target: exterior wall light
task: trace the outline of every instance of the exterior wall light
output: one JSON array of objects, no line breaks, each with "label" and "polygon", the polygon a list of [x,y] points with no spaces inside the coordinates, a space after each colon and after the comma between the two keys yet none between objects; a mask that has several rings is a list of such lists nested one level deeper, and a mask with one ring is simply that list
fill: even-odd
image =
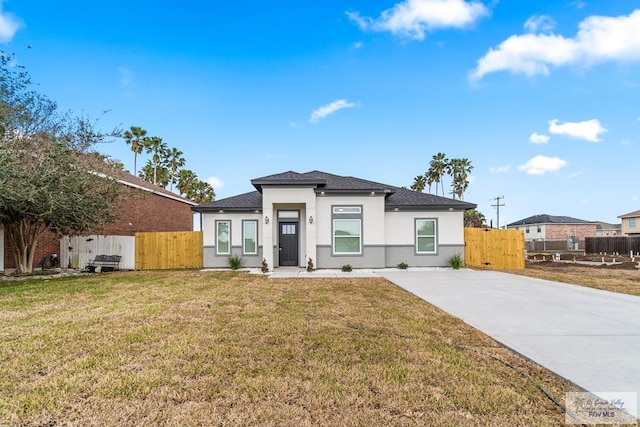
[{"label": "exterior wall light", "polygon": [[309,216],[309,223],[312,224],[313,224],[313,220],[314,221],[312,216]]},{"label": "exterior wall light", "polygon": [[265,220],[264,218],[265,224],[269,224],[269,220],[270,221],[268,216],[265,216]]}]

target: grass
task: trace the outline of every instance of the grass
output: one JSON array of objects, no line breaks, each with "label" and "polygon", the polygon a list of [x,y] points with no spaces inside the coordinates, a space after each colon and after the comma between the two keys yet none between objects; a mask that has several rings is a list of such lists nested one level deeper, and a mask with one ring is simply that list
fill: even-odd
[{"label": "grass", "polygon": [[268,425],[289,426],[320,425],[437,425],[448,426],[563,425],[565,415],[524,376],[525,372],[562,402],[570,386],[537,365],[520,358],[462,322],[381,279],[271,279],[245,272],[127,272],[87,277],[0,282],[0,425]]},{"label": "grass", "polygon": [[511,273],[537,278],[572,284],[631,295],[640,296],[640,271],[636,270],[617,269],[613,268],[591,267],[561,263],[547,262],[545,263],[528,263],[525,270],[509,271]]}]

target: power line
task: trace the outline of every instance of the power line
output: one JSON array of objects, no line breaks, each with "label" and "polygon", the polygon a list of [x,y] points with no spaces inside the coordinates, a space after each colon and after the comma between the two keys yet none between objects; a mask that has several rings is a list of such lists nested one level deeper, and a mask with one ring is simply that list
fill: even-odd
[{"label": "power line", "polygon": [[496,200],[496,204],[490,206],[495,207],[496,207],[497,213],[497,227],[499,230],[500,226],[500,221],[499,223],[500,215],[500,207],[505,205],[503,202],[501,205],[500,200],[503,199],[504,199],[504,195],[502,196],[498,196],[495,198],[490,200]]}]

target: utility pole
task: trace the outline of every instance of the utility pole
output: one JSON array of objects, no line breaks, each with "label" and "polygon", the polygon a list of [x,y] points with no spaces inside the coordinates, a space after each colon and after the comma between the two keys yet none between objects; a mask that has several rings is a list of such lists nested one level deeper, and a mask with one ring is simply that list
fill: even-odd
[{"label": "utility pole", "polygon": [[502,199],[504,199],[504,194],[503,196],[499,196],[490,200],[495,200],[496,202],[496,204],[490,206],[495,207],[496,207],[497,213],[497,228],[500,229],[500,221],[499,223],[500,214],[499,216],[500,208],[501,206],[505,206],[505,204],[503,202],[501,205],[500,201]]}]

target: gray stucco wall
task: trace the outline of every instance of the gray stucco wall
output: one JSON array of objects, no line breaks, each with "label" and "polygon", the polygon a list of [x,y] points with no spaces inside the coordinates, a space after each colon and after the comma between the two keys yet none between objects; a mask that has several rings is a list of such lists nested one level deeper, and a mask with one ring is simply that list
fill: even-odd
[{"label": "gray stucco wall", "polygon": [[356,255],[332,255],[332,246],[317,246],[317,262],[315,262],[316,268],[340,268],[348,263],[354,268],[384,268],[385,264],[385,246],[369,246],[365,245],[362,249],[362,254]]},{"label": "gray stucco wall", "polygon": [[399,263],[403,262],[407,264],[411,267],[443,267],[448,266],[448,259],[452,256],[457,254],[464,255],[464,245],[438,245],[436,254],[426,254],[416,255],[415,245],[409,245],[403,246],[385,246],[386,263],[385,267],[396,267]]},{"label": "gray stucco wall", "polygon": [[262,246],[258,246],[258,255],[242,255],[242,247],[232,246],[231,251],[231,255],[216,255],[216,249],[212,246],[203,246],[203,260],[204,268],[228,268],[228,258],[233,255],[239,256],[244,259],[243,267],[252,268],[261,267],[263,257],[262,252]]}]

